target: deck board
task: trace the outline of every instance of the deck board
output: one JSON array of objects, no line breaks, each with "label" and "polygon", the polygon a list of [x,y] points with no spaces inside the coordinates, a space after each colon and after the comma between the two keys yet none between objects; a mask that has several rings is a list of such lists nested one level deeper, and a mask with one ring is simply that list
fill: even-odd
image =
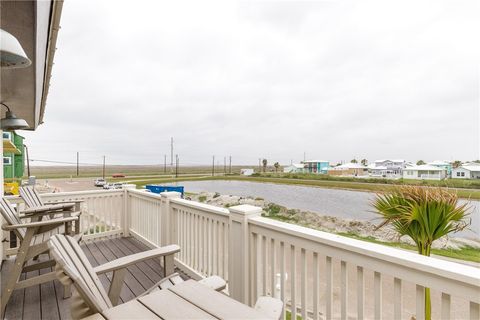
[{"label": "deck board", "polygon": [[[48,283],[15,291],[7,306],[5,314],[5,319],[28,319],[57,320],[70,319],[70,299],[63,299],[63,285],[57,280]],[[147,250],[149,248],[133,238],[108,238],[108,239],[89,241],[81,245],[89,261],[95,266],[117,258]],[[155,283],[160,280],[163,273],[161,268],[159,259],[154,259],[140,263],[135,266],[129,267],[123,288],[120,296],[121,302],[129,301],[149,288]],[[14,260],[11,258],[3,262],[2,269],[2,278],[7,276],[9,268],[13,265]],[[22,274],[22,278],[28,278],[42,273],[46,273],[52,270],[51,268],[46,268],[39,271],[30,272],[27,274]],[[107,290],[111,280],[111,272],[106,275],[101,275],[100,280]],[[48,260],[49,256],[45,254],[40,256],[40,261]],[[182,278],[186,278],[184,274]]]}]

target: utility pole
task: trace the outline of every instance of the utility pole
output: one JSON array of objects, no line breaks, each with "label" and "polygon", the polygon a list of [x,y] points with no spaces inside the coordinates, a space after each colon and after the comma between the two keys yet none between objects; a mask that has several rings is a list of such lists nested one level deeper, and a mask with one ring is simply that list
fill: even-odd
[{"label": "utility pole", "polygon": [[224,155],[224,176],[226,173],[226,158]]},{"label": "utility pole", "polygon": [[78,151],[76,155],[77,155],[76,171],[76,175],[78,178],[79,174],[79,153]]},{"label": "utility pole", "polygon": [[175,178],[179,177],[178,176],[179,159],[178,154],[176,154],[176,155],[176,159],[175,174]]},{"label": "utility pole", "polygon": [[174,141],[172,136],[171,139],[171,161],[170,168],[171,166],[171,171],[173,171],[173,155]]},{"label": "utility pole", "polygon": [[164,175],[166,172],[166,168],[167,156],[165,153],[164,158]]},{"label": "utility pole", "polygon": [[213,156],[212,165],[212,176],[216,175],[215,174],[215,156]]},{"label": "utility pole", "polygon": [[232,158],[233,157],[229,156],[229,174],[233,173],[232,172],[232,169],[231,171],[232,167]]},{"label": "utility pole", "polygon": [[261,171],[261,158],[259,158],[259,174]]},{"label": "utility pole", "polygon": [[103,179],[105,179],[106,163],[105,159],[107,158],[104,156],[103,157],[103,170],[102,175]]},{"label": "utility pole", "polygon": [[304,163],[306,160],[306,152],[304,152],[304,158],[303,156],[304,159]]}]

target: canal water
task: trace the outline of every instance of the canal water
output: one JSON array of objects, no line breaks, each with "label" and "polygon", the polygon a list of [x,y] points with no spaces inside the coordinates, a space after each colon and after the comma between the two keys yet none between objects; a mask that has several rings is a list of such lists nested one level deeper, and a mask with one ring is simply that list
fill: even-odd
[{"label": "canal water", "polygon": [[[211,181],[190,181],[178,183],[185,187],[185,191],[194,193],[203,192],[216,192],[223,194],[241,196],[260,197],[271,202],[290,208],[310,211],[341,218],[345,218],[363,220],[367,220],[375,223],[379,221],[370,204],[375,194],[368,192],[354,191],[303,186],[277,184],[240,181],[231,181],[213,180]],[[473,212],[471,216],[472,220],[471,230],[464,230],[456,236],[479,238],[480,232],[480,201],[471,201],[471,204]]]}]

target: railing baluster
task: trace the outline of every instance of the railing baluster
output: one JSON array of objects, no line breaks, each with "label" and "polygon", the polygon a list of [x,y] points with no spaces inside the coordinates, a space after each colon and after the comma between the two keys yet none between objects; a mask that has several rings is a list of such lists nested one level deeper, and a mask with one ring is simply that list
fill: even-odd
[{"label": "railing baluster", "polygon": [[303,247],[301,250],[301,302],[302,312],[301,310],[302,317],[303,319],[307,319],[307,284],[306,280],[307,274],[306,253],[306,251]]},{"label": "railing baluster", "polygon": [[345,261],[341,261],[341,319],[345,319],[347,318],[348,306],[348,301],[347,296],[348,294],[347,265]]},{"label": "railing baluster", "polygon": [[208,276],[209,268],[209,256],[208,258],[209,250],[209,239],[208,228],[209,222],[207,217],[203,217],[203,227],[204,235],[203,233],[204,245],[204,251],[203,249],[204,257],[204,274]]},{"label": "railing baluster", "polygon": [[206,274],[207,262],[207,258],[206,254],[207,250],[207,244],[206,225],[207,225],[205,217],[201,215],[200,223],[201,231],[200,235],[201,251],[201,268],[200,270],[204,273],[202,274]]},{"label": "railing baluster", "polygon": [[217,242],[218,244],[217,237],[217,222],[216,220],[212,220],[212,274],[218,275],[217,263],[218,259],[218,255],[219,253],[217,249]]},{"label": "railing baluster", "polygon": [[402,309],[402,280],[398,278],[394,278],[394,300],[393,298],[394,306],[394,319],[401,319]]},{"label": "railing baluster", "polygon": [[326,319],[332,319],[332,308],[333,292],[333,288],[332,284],[333,280],[332,263],[332,258],[328,256],[326,258]]},{"label": "railing baluster", "polygon": [[194,264],[196,265],[196,270],[200,270],[201,266],[200,261],[201,254],[200,256],[200,224],[199,217],[195,212],[191,215],[193,215],[194,223],[194,231],[195,237],[193,238],[192,247],[194,251],[194,256],[193,256],[195,260]]},{"label": "railing baluster", "polygon": [[290,274],[291,296],[291,319],[296,319],[297,315],[296,300],[296,252],[295,247],[294,245],[290,245]]},{"label": "railing baluster", "polygon": [[267,293],[266,294],[267,288],[267,240],[265,236],[261,236],[262,250],[262,294],[264,297]]},{"label": "railing baluster", "polygon": [[228,235],[229,230],[229,226],[228,223],[224,223],[224,229],[223,227],[224,233],[223,232],[224,240],[224,245],[225,243],[224,250],[224,261],[223,259],[225,274],[224,279],[227,280],[228,280],[229,276],[228,265],[228,258],[229,258],[228,254],[229,238],[228,240],[229,233]]},{"label": "railing baluster", "polygon": [[382,317],[382,280],[381,273],[379,272],[374,272],[374,313],[375,319],[381,319]]},{"label": "railing baluster", "polygon": [[215,230],[216,236],[216,274],[220,274],[221,272],[220,267],[221,255],[222,253],[220,245],[221,241],[220,240],[220,233],[221,223],[218,221],[216,221],[216,232]]},{"label": "railing baluster", "polygon": [[275,273],[276,267],[276,256],[275,239],[271,237],[270,246],[270,255],[271,275],[271,296],[275,298],[275,293],[276,289],[275,287],[276,277],[276,271]]},{"label": "railing baluster", "polygon": [[285,274],[286,270],[285,251],[285,246],[284,241],[280,242],[280,253],[279,251],[280,257],[280,299],[282,300],[283,304],[282,319],[285,319],[286,315],[286,305],[285,284]]},{"label": "railing baluster", "polygon": [[213,230],[213,226],[212,219],[209,218],[207,228],[208,226],[207,236],[208,234],[208,249],[207,253],[208,259],[208,276],[211,276],[213,272],[213,234],[214,236]]},{"label": "railing baluster", "polygon": [[365,292],[364,283],[365,285],[364,276],[364,272],[363,267],[359,266],[357,266],[357,319],[359,320],[363,320],[364,318],[364,314]]},{"label": "railing baluster", "polygon": [[450,309],[451,305],[451,298],[449,294],[443,293],[442,292],[441,299],[441,319],[450,319],[451,315]]},{"label": "railing baluster", "polygon": [[425,289],[424,287],[420,285],[416,285],[416,320],[421,320],[425,319]]},{"label": "railing baluster", "polygon": [[314,320],[318,320],[319,314],[319,269],[318,254],[317,252],[313,252],[313,267],[312,265],[313,271],[313,318]]},{"label": "railing baluster", "polygon": [[258,269],[257,260],[258,254],[257,249],[258,251],[257,244],[257,234],[253,233],[252,233],[250,237],[250,245],[252,249],[250,257],[251,264],[250,262],[251,284],[250,293],[251,299],[250,304],[253,305],[255,304],[257,298],[258,280]]},{"label": "railing baluster", "polygon": [[476,320],[480,319],[480,304],[476,303],[472,301],[470,303],[470,320]]}]

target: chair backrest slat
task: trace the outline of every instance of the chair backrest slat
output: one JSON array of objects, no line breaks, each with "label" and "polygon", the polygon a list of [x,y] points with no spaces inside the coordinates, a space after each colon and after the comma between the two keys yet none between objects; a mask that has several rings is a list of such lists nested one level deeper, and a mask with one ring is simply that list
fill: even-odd
[{"label": "chair backrest slat", "polygon": [[29,208],[30,207],[34,207],[43,206],[44,204],[39,193],[37,191],[33,186],[23,186],[25,187],[20,187],[19,190],[21,196]]},{"label": "chair backrest slat", "polygon": [[[3,197],[2,197],[0,201],[0,211],[5,221],[10,225],[15,225],[22,224],[22,221],[21,221],[12,205],[8,202],[8,200]],[[26,232],[25,228],[19,228],[14,230],[18,238],[19,237],[21,241],[25,236]]]},{"label": "chair backrest slat", "polygon": [[100,312],[113,306],[104,288],[80,246],[75,239],[61,235],[54,235],[49,242],[50,251],[59,265],[61,266],[65,274],[74,281],[75,286],[89,307],[95,312]]}]

